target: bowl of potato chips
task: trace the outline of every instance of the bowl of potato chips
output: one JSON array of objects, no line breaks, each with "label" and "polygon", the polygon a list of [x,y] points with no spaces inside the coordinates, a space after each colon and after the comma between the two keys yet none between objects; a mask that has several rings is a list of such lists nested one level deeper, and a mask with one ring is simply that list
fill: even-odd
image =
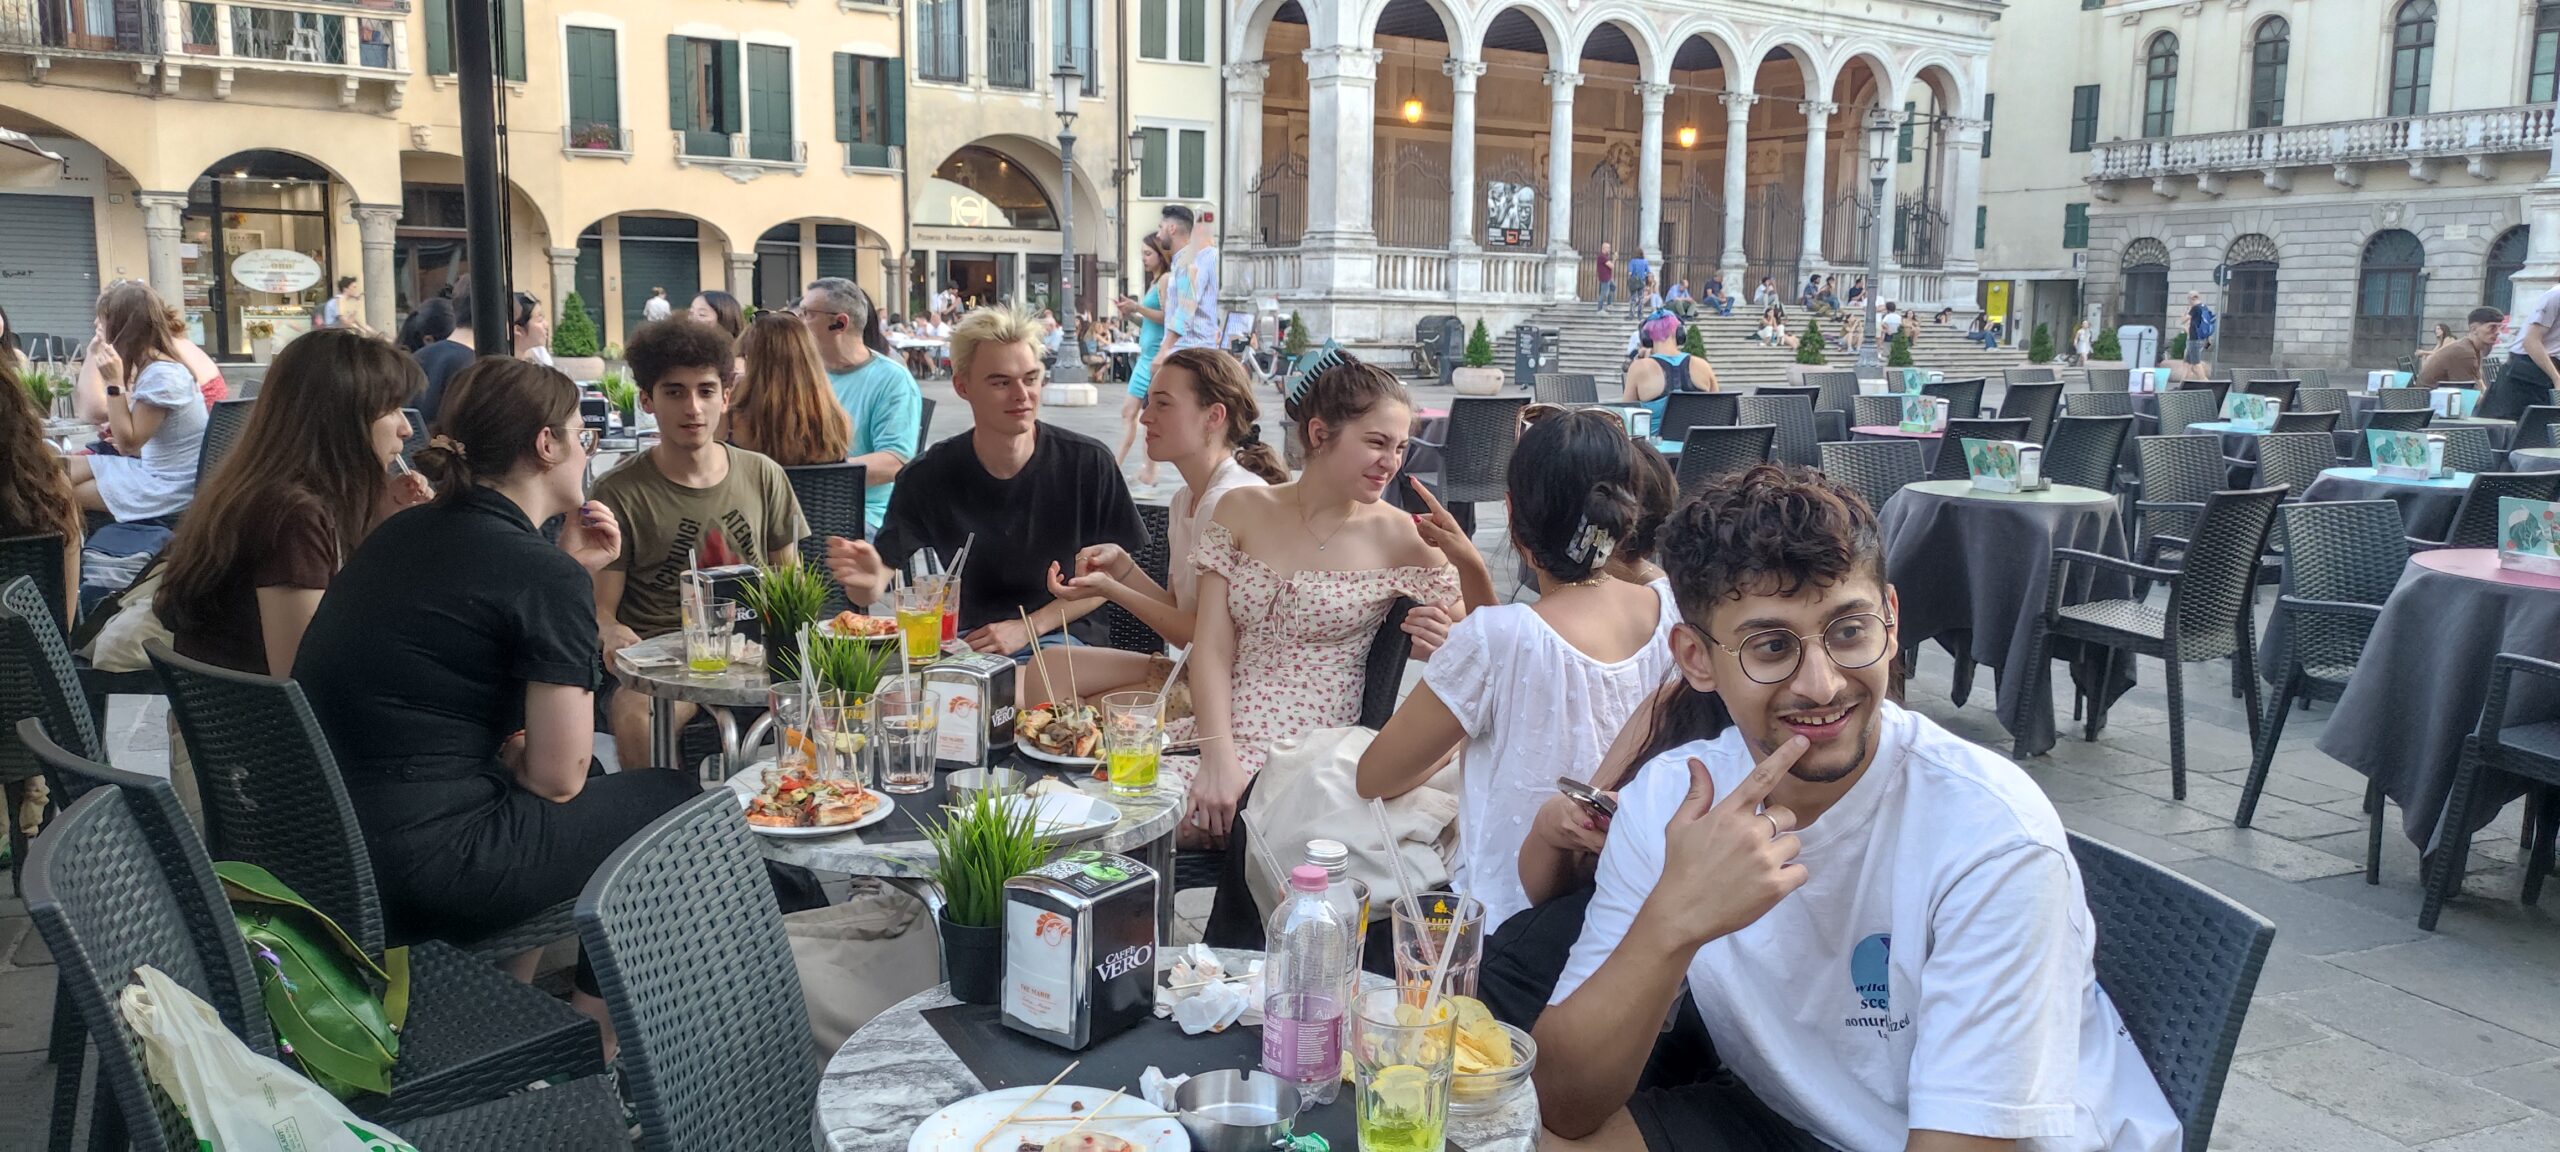
[{"label": "bowl of potato chips", "polygon": [[1530,1076],[1536,1063],[1536,1044],[1527,1032],[1494,1019],[1482,1002],[1470,997],[1450,997],[1458,1012],[1450,1109],[1457,1114],[1478,1114],[1503,1105]]}]

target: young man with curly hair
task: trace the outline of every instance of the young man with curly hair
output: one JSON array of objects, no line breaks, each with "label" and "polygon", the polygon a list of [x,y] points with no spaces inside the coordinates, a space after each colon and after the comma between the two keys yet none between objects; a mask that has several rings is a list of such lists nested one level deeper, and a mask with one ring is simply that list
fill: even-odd
[{"label": "young man with curly hair", "polygon": [[[704,565],[788,562],[808,528],[786,474],[771,458],[722,442],[718,435],[730,401],[726,380],[734,355],[732,341],[723,329],[685,317],[673,317],[644,324],[631,338],[625,354],[639,390],[639,405],[658,419],[660,440],[595,482],[590,495],[610,509],[622,528],[621,554],[594,578],[597,615],[606,658],[623,645],[675,631],[681,626],[681,576],[696,558]],[[616,692],[610,711],[618,758],[624,768],[648,767],[650,699],[636,692]],[[692,705],[674,701],[679,726],[691,718]]]},{"label": "young man with curly hair", "polygon": [[[1897,609],[1873,512],[1852,492],[1810,471],[1767,465],[1716,480],[1672,518],[1661,552],[1683,619],[1671,635],[1674,658],[1688,689],[1721,697],[1732,726],[1658,755],[1620,795],[1580,938],[1534,1034],[1542,1052],[1536,1076],[1550,1147],[1954,1152],[2022,1148],[2162,1152],[2180,1147],[2180,1125],[2093,973],[2094,929],[2061,821],[2039,787],[2009,760],[1966,742],[1890,700]],[[1637,1093],[1637,1079],[1684,981],[1724,1068],[1697,1084]]]}]

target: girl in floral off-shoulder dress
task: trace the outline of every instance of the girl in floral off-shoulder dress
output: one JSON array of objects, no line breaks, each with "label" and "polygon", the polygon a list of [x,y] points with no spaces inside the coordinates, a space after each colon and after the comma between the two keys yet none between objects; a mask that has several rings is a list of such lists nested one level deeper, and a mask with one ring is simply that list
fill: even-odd
[{"label": "girl in floral off-shoulder dress", "polygon": [[1198,618],[1189,670],[1196,733],[1203,738],[1198,762],[1167,758],[1167,772],[1194,771],[1183,830],[1185,842],[1223,844],[1245,787],[1277,742],[1357,722],[1369,644],[1397,597],[1440,606],[1458,599],[1457,573],[1443,554],[1425,542],[1411,516],[1380,499],[1402,466],[1413,413],[1404,387],[1382,369],[1336,353],[1332,363],[1299,378],[1285,405],[1306,450],[1306,469],[1291,484],[1237,489],[1226,496],[1187,561],[1198,570]]}]

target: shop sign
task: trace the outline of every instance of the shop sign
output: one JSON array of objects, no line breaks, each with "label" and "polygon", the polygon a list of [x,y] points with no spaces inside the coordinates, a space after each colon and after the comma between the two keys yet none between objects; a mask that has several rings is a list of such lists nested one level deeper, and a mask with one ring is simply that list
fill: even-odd
[{"label": "shop sign", "polygon": [[232,263],[232,275],[236,283],[255,291],[274,294],[290,294],[299,292],[319,282],[323,273],[318,263],[309,256],[293,250],[269,248],[242,252]]}]

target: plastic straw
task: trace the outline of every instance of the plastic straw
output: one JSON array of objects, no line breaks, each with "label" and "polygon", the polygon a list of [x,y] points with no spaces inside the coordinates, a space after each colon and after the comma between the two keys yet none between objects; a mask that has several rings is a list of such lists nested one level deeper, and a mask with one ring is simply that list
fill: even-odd
[{"label": "plastic straw", "polygon": [[[1040,651],[1038,634],[1032,630],[1026,612],[1018,606],[1017,610],[1030,640],[1032,663],[1038,664],[1038,656]],[[1053,683],[1045,665],[1040,665],[1044,703],[1057,703]]]},{"label": "plastic straw", "polygon": [[814,666],[810,650],[810,632],[809,625],[805,623],[800,627],[798,639],[800,663],[800,678],[803,690],[814,701],[816,693]]},{"label": "plastic straw", "polygon": [[1390,824],[1382,799],[1372,798],[1369,805],[1382,836],[1383,847],[1396,875],[1399,888],[1399,899],[1412,898],[1415,894],[1410,878],[1395,847],[1397,841]]},{"label": "plastic straw", "polygon": [[1164,716],[1171,687],[1177,682],[1183,671],[1193,647],[1184,647],[1169,670],[1163,686],[1158,693],[1152,709],[1156,724],[1161,728],[1164,723]]}]

